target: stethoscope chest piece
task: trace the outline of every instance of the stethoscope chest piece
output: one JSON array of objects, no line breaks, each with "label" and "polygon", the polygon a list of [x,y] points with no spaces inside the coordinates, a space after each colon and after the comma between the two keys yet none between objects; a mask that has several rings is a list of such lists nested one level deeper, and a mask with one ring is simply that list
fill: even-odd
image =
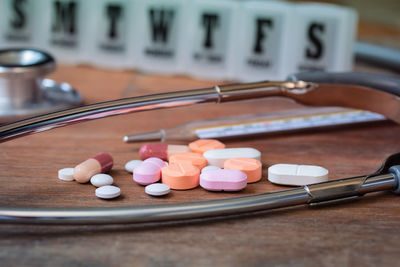
[{"label": "stethoscope chest piece", "polygon": [[40,50],[28,49],[6,49],[0,51],[0,122],[5,122],[63,109],[81,104],[82,99],[79,93],[66,83],[58,83],[52,80],[43,78],[46,75],[54,71],[56,64],[54,58],[50,55]]}]

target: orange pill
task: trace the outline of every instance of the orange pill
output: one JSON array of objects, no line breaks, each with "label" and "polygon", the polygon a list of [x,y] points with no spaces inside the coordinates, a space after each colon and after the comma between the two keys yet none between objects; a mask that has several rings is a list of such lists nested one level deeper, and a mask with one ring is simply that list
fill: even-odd
[{"label": "orange pill", "polygon": [[190,148],[192,152],[203,154],[205,152],[209,150],[217,149],[221,149],[225,148],[225,144],[224,144],[217,140],[213,139],[199,139],[189,144],[189,148]]},{"label": "orange pill", "polygon": [[224,162],[224,169],[229,169],[238,170],[244,172],[247,176],[247,182],[250,183],[256,182],[260,180],[262,176],[262,165],[260,161],[256,159],[248,158],[236,158],[234,159],[229,159]]},{"label": "orange pill", "polygon": [[199,184],[199,180],[200,170],[196,167],[189,163],[185,162],[176,162],[178,163],[173,163],[161,169],[162,177],[162,183],[168,185],[171,189],[175,189],[182,190],[196,188]]},{"label": "orange pill", "polygon": [[185,152],[183,153],[175,154],[171,156],[170,155],[169,162],[171,164],[181,162],[189,163],[195,166],[200,170],[206,166],[207,166],[208,163],[206,159],[201,155],[197,153],[191,152]]}]

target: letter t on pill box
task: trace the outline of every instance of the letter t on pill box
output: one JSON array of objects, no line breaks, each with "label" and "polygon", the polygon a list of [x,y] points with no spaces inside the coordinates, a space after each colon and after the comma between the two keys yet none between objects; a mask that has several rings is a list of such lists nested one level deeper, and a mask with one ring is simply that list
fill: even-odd
[{"label": "letter t on pill box", "polygon": [[[114,69],[122,69],[126,67],[128,62],[133,63],[132,55],[128,55],[128,51],[135,47],[135,43],[133,42],[128,43],[128,37],[134,33],[131,27],[128,36],[128,24],[133,16],[129,13],[133,11],[134,1],[118,0],[94,0],[96,1],[90,0],[91,6],[88,16],[88,22],[92,31],[92,37],[85,39],[88,43],[87,48],[87,54],[90,55],[89,62],[102,67]],[[133,64],[129,65],[133,67]]]},{"label": "letter t on pill box", "polygon": [[295,26],[293,23],[293,9],[292,5],[287,3],[274,1],[244,1],[240,3],[240,10],[238,32],[236,41],[238,45],[238,52],[236,55],[236,76],[243,81],[249,81],[271,79],[284,79],[293,70],[290,50],[297,45],[297,41],[293,39],[292,30]]},{"label": "letter t on pill box", "polygon": [[243,38],[236,33],[237,29],[238,4],[236,1],[224,0],[195,0],[190,2],[188,11],[189,15],[189,19],[187,23],[187,34],[186,43],[185,66],[190,75],[203,78],[225,79],[233,77],[235,52],[236,38]]},{"label": "letter t on pill box", "polygon": [[295,52],[292,63],[295,64],[295,72],[310,71],[347,71],[352,69],[353,57],[353,50],[357,20],[357,15],[352,9],[328,4],[305,3],[295,5],[295,18],[296,32],[294,36],[297,45],[293,47]]}]

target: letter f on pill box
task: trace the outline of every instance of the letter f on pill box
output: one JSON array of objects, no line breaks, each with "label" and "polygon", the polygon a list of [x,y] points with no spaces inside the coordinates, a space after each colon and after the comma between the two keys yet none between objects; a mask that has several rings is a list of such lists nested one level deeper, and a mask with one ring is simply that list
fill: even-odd
[{"label": "letter f on pill box", "polygon": [[297,42],[293,42],[293,36],[292,31],[294,27],[293,20],[293,9],[292,5],[283,1],[240,1],[241,11],[238,17],[239,23],[237,38],[238,52],[236,58],[236,73],[239,79],[244,80],[284,79],[293,69],[292,56],[290,52],[298,45]]}]

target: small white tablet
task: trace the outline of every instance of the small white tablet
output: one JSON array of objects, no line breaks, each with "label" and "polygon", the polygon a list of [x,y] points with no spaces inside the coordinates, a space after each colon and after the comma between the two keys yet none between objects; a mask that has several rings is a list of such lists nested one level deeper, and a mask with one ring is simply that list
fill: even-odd
[{"label": "small white tablet", "polygon": [[133,173],[133,170],[143,162],[142,160],[132,160],[128,162],[125,165],[125,170],[131,173]]},{"label": "small white tablet", "polygon": [[105,199],[111,199],[120,196],[121,192],[120,188],[111,185],[108,185],[97,188],[95,191],[95,195],[100,198]]},{"label": "small white tablet", "polygon": [[150,195],[153,196],[162,196],[167,194],[170,192],[170,188],[168,185],[160,183],[156,183],[148,185],[145,188],[145,192]]},{"label": "small white tablet", "polygon": [[74,168],[63,168],[58,171],[58,177],[60,180],[67,181],[73,181],[74,179],[73,175],[74,173]]},{"label": "small white tablet", "polygon": [[113,184],[113,180],[112,176],[111,176],[107,174],[104,174],[100,173],[102,174],[97,174],[91,177],[90,181],[93,186],[98,187],[109,185],[111,185]]}]

